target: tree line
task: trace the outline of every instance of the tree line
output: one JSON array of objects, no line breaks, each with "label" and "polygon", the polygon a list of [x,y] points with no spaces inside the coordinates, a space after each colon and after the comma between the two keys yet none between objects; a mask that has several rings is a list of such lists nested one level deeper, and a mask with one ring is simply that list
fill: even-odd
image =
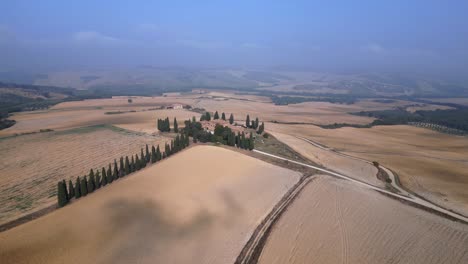
[{"label": "tree line", "polygon": [[150,152],[148,144],[146,145],[145,152],[142,147],[141,150],[140,155],[136,154],[131,156],[120,157],[119,162],[115,159],[112,166],[110,162],[106,170],[105,166],[100,170],[96,170],[90,169],[90,172],[82,177],[77,177],[74,185],[71,179],[68,183],[64,180],[58,182],[57,187],[57,197],[59,207],[63,207],[73,198],[77,199],[95,191],[96,190],[132,173],[144,168],[149,164],[153,164],[174,154],[189,146],[189,136],[183,133],[177,135],[170,143],[166,143],[164,151],[160,151],[159,144],[156,148],[153,144]]},{"label": "tree line", "polygon": [[[220,119],[225,121],[228,120],[231,125],[234,124],[234,117],[232,113],[230,115],[229,119],[226,119],[226,115],[223,111],[220,118],[218,111],[216,111],[213,116],[213,120],[216,120]],[[211,114],[208,112],[205,113],[201,115],[203,116],[200,117],[200,121],[211,121]]]},{"label": "tree line", "polygon": [[[262,134],[264,131],[265,127],[263,121],[260,125],[258,117],[254,120],[250,120],[250,115],[247,115],[245,121],[245,127],[248,128],[255,129],[257,134]],[[200,117],[200,121],[211,121],[211,113],[207,112]],[[234,124],[234,117],[232,113],[231,114],[228,120],[231,125]],[[215,120],[220,119],[220,118],[217,110],[213,116],[213,120]],[[224,112],[222,112],[221,119],[227,121],[226,120],[226,116]]]},{"label": "tree line", "polygon": [[[239,148],[253,150],[254,148],[254,137],[252,132],[248,138],[244,132],[241,133],[239,132],[236,134],[230,127],[221,125],[222,124],[216,124],[215,128],[213,133],[204,129],[201,123],[196,121],[193,116],[192,120],[185,121],[185,126],[182,131],[187,134],[193,138],[193,142],[196,143],[199,141],[203,143],[210,142],[217,143],[221,143],[225,145],[238,147]],[[257,133],[262,134],[264,130],[264,124],[259,125],[258,117],[253,123],[253,127],[252,125],[251,128],[258,128]],[[200,121],[206,120],[206,121],[210,120],[211,113],[207,112],[200,117]],[[229,119],[231,124],[234,123],[234,117],[232,113]],[[219,116],[217,110],[213,116]],[[226,114],[222,113],[222,118]]]}]

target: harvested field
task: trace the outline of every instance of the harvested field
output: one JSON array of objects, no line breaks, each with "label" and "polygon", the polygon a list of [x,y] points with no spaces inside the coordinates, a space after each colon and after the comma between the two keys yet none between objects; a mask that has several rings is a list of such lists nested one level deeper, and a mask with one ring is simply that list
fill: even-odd
[{"label": "harvested field", "polygon": [[317,146],[308,143],[301,139],[291,135],[274,132],[273,135],[279,140],[289,146],[300,154],[309,159],[315,163],[327,168],[351,177],[379,187],[385,187],[385,185],[382,181],[378,180],[376,175],[378,171],[376,167],[363,161],[356,159],[351,159],[348,157],[341,156],[327,150],[324,150]]},{"label": "harvested field", "polygon": [[[336,151],[371,161],[376,161],[397,173],[403,186],[423,197],[439,205],[468,216],[468,155],[468,138],[464,137],[438,133],[431,130],[409,126],[378,126],[367,129],[350,128],[330,129],[322,129],[316,126],[308,125],[290,125],[266,124],[266,129],[277,133],[304,137],[331,148]],[[348,170],[348,174],[353,172],[352,167],[365,168],[359,162],[351,159],[341,162],[338,157],[330,164],[322,164],[327,167],[338,170],[337,166],[341,167],[345,175]],[[316,147],[297,142],[289,146],[299,152],[309,151],[309,158],[316,159],[323,159],[328,155],[324,154],[319,157],[320,149]],[[353,161],[356,164],[350,167],[345,164]],[[333,155],[330,151],[328,156]]]},{"label": "harvested field", "polygon": [[455,109],[452,107],[441,105],[435,105],[419,104],[421,105],[410,106],[406,107],[406,111],[413,113],[417,111],[427,111],[442,110],[446,110]]},{"label": "harvested field", "polygon": [[91,168],[101,168],[121,156],[137,154],[146,144],[155,145],[166,142],[169,138],[158,136],[141,135],[108,126],[97,126],[64,131],[33,134],[1,139],[0,144],[0,224],[19,217],[32,211],[40,209],[56,203],[56,195],[57,181],[64,179],[74,179],[88,173]]},{"label": "harvested field", "polygon": [[[116,125],[128,129],[140,132],[152,133],[157,132],[156,125],[157,118],[163,118],[170,117],[172,123],[172,118],[176,117],[181,122],[199,114],[184,110],[158,110],[144,111],[135,107],[127,108],[120,108],[86,109],[54,110],[15,113],[12,118],[18,122],[15,125],[9,128],[0,131],[0,136],[6,136],[18,133],[26,133],[43,129],[63,130],[87,126],[91,126],[105,124]],[[137,112],[127,112],[119,114],[106,114],[106,112],[113,111],[128,111],[133,109]]]},{"label": "harvested field", "polygon": [[424,100],[433,101],[433,102],[448,103],[453,103],[462,105],[467,106],[468,106],[468,98],[464,97],[465,98],[458,97],[460,98],[424,98]]},{"label": "harvested field", "polygon": [[349,182],[326,176],[318,176],[315,180],[309,183],[289,207],[276,224],[267,240],[259,259],[259,263],[275,264],[292,263],[432,263],[468,263],[468,225],[451,221],[425,211],[404,204],[373,191],[356,186]]},{"label": "harvested field", "polygon": [[[111,124],[136,131],[150,133],[155,132],[154,125],[156,118],[175,117],[182,121],[193,116],[199,117],[199,113],[183,110],[156,110],[163,107],[175,104],[189,105],[194,108],[202,108],[208,111],[222,111],[227,114],[234,113],[236,122],[243,123],[247,114],[253,117],[258,117],[264,121],[269,121],[326,124],[340,123],[359,124],[367,124],[373,121],[373,118],[348,114],[354,112],[390,109],[397,107],[402,107],[415,104],[407,101],[397,100],[391,103],[381,103],[371,100],[362,100],[350,105],[321,102],[309,102],[280,106],[272,104],[270,98],[254,95],[241,95],[223,91],[199,92],[194,91],[193,93],[175,94],[169,94],[164,96],[148,97],[131,97],[134,102],[128,103],[128,97],[117,97],[106,99],[96,99],[80,101],[66,102],[57,105],[48,110],[16,113],[10,118],[18,121],[14,126],[0,131],[0,136],[5,136],[17,133],[24,133],[46,129],[60,130],[100,124]],[[438,107],[428,105],[426,107]]]},{"label": "harvested field", "polygon": [[299,173],[272,165],[227,149],[211,146],[196,146],[108,186],[63,208],[36,220],[0,233],[0,259],[5,263],[155,263],[233,263],[255,228],[281,198],[300,178]]}]

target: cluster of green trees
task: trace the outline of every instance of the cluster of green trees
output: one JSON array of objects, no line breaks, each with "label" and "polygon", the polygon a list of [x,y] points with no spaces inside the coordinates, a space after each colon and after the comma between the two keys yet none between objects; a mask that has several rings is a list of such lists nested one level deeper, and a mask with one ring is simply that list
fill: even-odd
[{"label": "cluster of green trees", "polygon": [[170,122],[168,117],[165,119],[158,119],[157,122],[157,129],[162,132],[170,132]]},{"label": "cluster of green trees", "polygon": [[235,146],[239,148],[254,150],[254,139],[252,133],[250,133],[250,137],[247,138],[244,132],[236,134],[230,127],[219,124],[216,125],[213,133],[204,129],[203,128],[201,123],[196,121],[194,117],[192,120],[188,120],[184,122],[185,126],[182,133],[192,137],[194,143],[200,142],[204,143],[208,142],[219,143],[230,146]]},{"label": "cluster of green trees", "polygon": [[[169,132],[171,131],[170,126],[170,122],[168,117],[164,118],[166,119],[158,119],[157,122],[157,127],[159,131],[164,132]],[[177,120],[178,119],[174,118],[173,125],[173,132],[175,133],[179,133],[178,125]]]},{"label": "cluster of green trees", "polygon": [[[218,111],[216,111],[213,116],[213,120],[216,120],[221,119],[226,121],[226,115],[223,111],[220,118]],[[201,115],[203,116],[200,117],[200,121],[211,121],[211,114],[208,112],[205,113]],[[234,123],[234,117],[232,113],[231,114],[228,120],[229,120],[229,123],[232,124]]]},{"label": "cluster of green trees", "polygon": [[415,122],[428,123],[447,127],[448,128],[455,129],[468,132],[468,108],[458,107],[460,108],[455,109],[426,111],[420,110],[413,113],[407,111],[403,108],[388,110],[366,111],[357,112],[352,114],[377,118],[368,126],[383,125],[391,125],[406,124]]},{"label": "cluster of green trees", "polygon": [[200,121],[211,121],[211,114],[208,112],[207,111],[204,115],[203,113],[201,117],[200,116]]},{"label": "cluster of green trees", "polygon": [[[261,134],[263,133],[265,128],[264,123],[260,124],[259,121],[258,117],[253,120],[251,120],[249,115],[247,115],[246,118],[245,123],[245,127],[257,130],[256,132],[257,134]],[[200,117],[200,121],[211,121],[211,113],[207,112]],[[234,117],[232,113],[231,114],[228,120],[231,125],[234,124]],[[213,116],[213,120],[215,120],[220,119],[218,111],[216,111]],[[226,115],[224,112],[220,115],[222,120],[226,120]]]},{"label": "cluster of green trees", "polygon": [[244,132],[235,134],[228,126],[223,126],[218,123],[215,127],[212,142],[219,142],[226,145],[231,146],[235,146],[239,148],[253,150],[254,148],[254,140],[253,135],[251,132],[249,138],[247,138]]},{"label": "cluster of green trees", "polygon": [[264,122],[261,123],[263,124],[259,124],[259,120],[258,117],[254,120],[250,120],[250,116],[248,114],[246,118],[245,125],[248,129],[249,128],[257,130],[257,134],[262,134],[264,131]]},{"label": "cluster of green trees", "polygon": [[146,167],[150,163],[155,163],[167,157],[172,155],[189,146],[189,136],[183,133],[177,135],[175,139],[165,145],[165,151],[162,153],[159,147],[152,146],[150,152],[148,144],[144,152],[142,147],[140,154],[132,155],[130,159],[127,155],[125,158],[120,157],[119,163],[115,159],[112,167],[110,163],[107,169],[104,167],[100,170],[95,171],[91,169],[88,175],[76,178],[75,185],[70,179],[67,186],[66,180],[58,181],[57,193],[58,203],[59,207],[63,207],[73,198],[77,199],[90,193],[120,178]]}]

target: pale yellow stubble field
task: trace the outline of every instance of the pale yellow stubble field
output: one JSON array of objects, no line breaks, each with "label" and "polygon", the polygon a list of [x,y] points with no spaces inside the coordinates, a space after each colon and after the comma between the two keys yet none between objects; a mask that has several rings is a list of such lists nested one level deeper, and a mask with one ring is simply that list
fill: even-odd
[{"label": "pale yellow stubble field", "polygon": [[211,146],[196,146],[120,180],[65,207],[40,218],[4,232],[0,234],[0,259],[5,263],[153,263],[157,261],[163,263],[233,263],[255,228],[287,191],[298,181],[300,174],[227,149]]}]

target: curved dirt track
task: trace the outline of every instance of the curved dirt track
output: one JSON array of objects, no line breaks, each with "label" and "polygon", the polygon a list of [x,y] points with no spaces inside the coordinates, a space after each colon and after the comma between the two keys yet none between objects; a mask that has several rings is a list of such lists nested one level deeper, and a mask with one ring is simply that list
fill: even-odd
[{"label": "curved dirt track", "polygon": [[468,218],[459,214],[453,212],[422,199],[415,197],[409,197],[394,193],[380,188],[365,182],[357,180],[348,176],[331,171],[326,169],[311,165],[291,160],[278,156],[272,154],[257,150],[252,150],[260,154],[266,155],[275,158],[311,168],[336,177],[350,181],[354,183],[371,189],[393,197],[402,200],[404,200],[423,207],[449,217],[463,222],[468,224]]},{"label": "curved dirt track", "polygon": [[408,205],[382,195],[374,191],[356,185],[351,182],[323,175],[316,175],[314,181],[304,187],[300,193],[279,219],[270,233],[257,262],[251,263],[272,264],[298,263],[415,263],[426,264],[453,263],[468,263],[468,225],[446,219],[422,210],[415,209]]},{"label": "curved dirt track", "polygon": [[262,250],[268,236],[271,231],[274,224],[279,218],[281,215],[294,200],[301,191],[313,178],[311,177],[303,177],[297,184],[292,187],[267,216],[256,229],[236,260],[234,264],[244,264],[257,263]]},{"label": "curved dirt track", "polygon": [[[334,154],[353,159],[359,160],[366,163],[373,165],[374,164],[370,161],[357,157],[335,151],[332,149],[326,146],[317,143],[309,139],[301,137],[296,137],[319,148],[328,151],[333,152]],[[405,190],[399,185],[397,183],[395,174],[389,169],[381,165],[378,167],[385,171],[385,173],[389,176],[392,181],[391,183],[392,187],[396,189],[401,194],[406,196],[410,196],[412,195]]]}]

